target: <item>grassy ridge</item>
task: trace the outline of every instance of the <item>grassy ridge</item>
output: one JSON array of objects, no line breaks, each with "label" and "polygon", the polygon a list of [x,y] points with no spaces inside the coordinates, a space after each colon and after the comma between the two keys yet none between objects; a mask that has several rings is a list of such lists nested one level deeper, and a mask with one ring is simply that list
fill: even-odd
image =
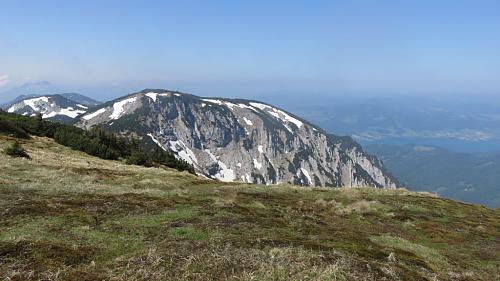
[{"label": "grassy ridge", "polygon": [[[36,137],[30,140],[19,140],[32,157],[31,161],[0,155],[0,279],[30,280],[299,280],[494,280],[500,277],[500,211],[401,190],[296,188],[288,186],[271,187],[241,184],[225,184],[198,178],[188,173],[162,168],[148,168],[99,159],[57,144],[49,139]],[[0,136],[0,149],[7,147],[15,138]]]}]

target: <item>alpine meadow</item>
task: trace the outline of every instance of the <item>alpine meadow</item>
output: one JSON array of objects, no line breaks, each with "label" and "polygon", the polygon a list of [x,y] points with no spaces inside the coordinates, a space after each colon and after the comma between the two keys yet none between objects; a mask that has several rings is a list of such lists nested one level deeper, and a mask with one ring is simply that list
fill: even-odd
[{"label": "alpine meadow", "polygon": [[312,1],[179,1],[169,0],[117,1],[0,0],[0,280],[7,281],[324,281],[399,281],[500,281],[500,36],[499,0],[464,1],[446,0]]}]

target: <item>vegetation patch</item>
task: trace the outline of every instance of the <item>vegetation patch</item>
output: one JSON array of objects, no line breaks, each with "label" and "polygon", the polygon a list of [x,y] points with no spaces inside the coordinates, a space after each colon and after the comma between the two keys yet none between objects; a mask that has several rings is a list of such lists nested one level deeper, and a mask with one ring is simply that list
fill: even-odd
[{"label": "vegetation patch", "polygon": [[82,226],[71,229],[71,232],[77,235],[78,239],[99,249],[96,259],[98,261],[107,261],[113,258],[119,257],[130,254],[140,249],[143,242],[135,236],[131,234],[98,229],[87,226]]},{"label": "vegetation patch", "polygon": [[169,234],[174,238],[181,239],[185,239],[198,241],[207,240],[210,236],[208,232],[204,231],[193,226],[184,226],[180,227],[176,227],[172,228],[169,230]]},{"label": "vegetation patch", "polygon": [[316,204],[324,208],[328,208],[336,214],[341,216],[345,216],[353,214],[363,215],[374,214],[382,214],[380,215],[388,214],[391,209],[390,207],[381,203],[377,201],[360,200],[352,202],[347,204],[333,200],[327,201],[321,198],[316,201]]},{"label": "vegetation patch", "polygon": [[134,230],[138,232],[145,232],[149,230],[168,226],[168,223],[181,224],[188,220],[197,218],[199,216],[199,212],[194,208],[179,208],[179,209],[164,211],[158,214],[143,214],[127,216],[115,220],[111,220],[105,224],[111,228],[118,227],[125,228],[129,230]]},{"label": "vegetation patch", "polygon": [[395,237],[387,235],[382,235],[380,236],[369,237],[371,241],[383,246],[395,249],[397,249],[412,253],[423,259],[430,265],[436,269],[444,270],[450,268],[450,266],[445,257],[442,256],[438,251],[438,250],[414,243],[400,237]]},{"label": "vegetation patch", "polygon": [[20,142],[16,141],[12,143],[12,145],[4,149],[4,153],[12,157],[18,157],[22,158],[31,159],[31,158],[26,151],[19,143]]}]

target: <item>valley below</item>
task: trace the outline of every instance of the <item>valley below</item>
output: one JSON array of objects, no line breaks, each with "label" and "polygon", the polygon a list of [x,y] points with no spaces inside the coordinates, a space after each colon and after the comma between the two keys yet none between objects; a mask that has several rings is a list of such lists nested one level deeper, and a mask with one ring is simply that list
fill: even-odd
[{"label": "valley below", "polygon": [[500,153],[496,152],[484,153],[461,153],[439,147],[426,145],[403,145],[374,144],[365,146],[368,152],[380,158],[402,185],[413,190],[426,191],[431,192],[443,197],[470,203],[481,204],[494,208],[500,208],[499,184],[500,180],[500,167],[499,163]]}]

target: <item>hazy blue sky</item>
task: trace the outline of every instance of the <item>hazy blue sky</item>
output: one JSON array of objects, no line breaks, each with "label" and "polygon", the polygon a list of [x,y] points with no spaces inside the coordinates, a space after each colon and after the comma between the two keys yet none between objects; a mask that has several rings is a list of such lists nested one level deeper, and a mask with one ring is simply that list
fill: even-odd
[{"label": "hazy blue sky", "polygon": [[500,94],[500,1],[473,0],[355,1],[91,1],[12,1],[0,0],[0,93],[27,82],[47,80],[66,90],[105,98],[149,87],[161,87],[181,90],[203,95],[254,96],[268,93],[307,92],[330,94],[356,93],[367,94]]}]

